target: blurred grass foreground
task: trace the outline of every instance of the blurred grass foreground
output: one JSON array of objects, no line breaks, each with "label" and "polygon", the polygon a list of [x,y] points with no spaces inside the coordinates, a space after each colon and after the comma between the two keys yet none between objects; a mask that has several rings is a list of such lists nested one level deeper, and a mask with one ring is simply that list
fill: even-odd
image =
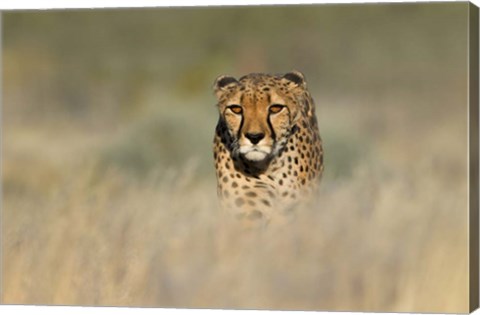
[{"label": "blurred grass foreground", "polygon": [[[208,8],[11,12],[3,13],[3,117],[2,126],[3,244],[3,304],[53,304],[221,308],[378,311],[399,312],[468,312],[467,158],[467,27],[468,3],[448,3],[369,5],[339,5]],[[252,241],[225,227],[217,205],[211,145],[217,114],[210,85],[218,74],[242,75],[251,72],[284,72],[294,69],[304,71],[317,105],[320,130],[325,143],[326,169],[316,207],[299,212],[297,220],[281,231],[266,231]]]}]

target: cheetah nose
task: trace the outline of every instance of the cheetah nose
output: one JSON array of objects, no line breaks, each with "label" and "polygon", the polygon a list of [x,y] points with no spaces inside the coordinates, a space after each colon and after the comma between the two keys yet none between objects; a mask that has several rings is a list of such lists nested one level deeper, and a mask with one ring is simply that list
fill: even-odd
[{"label": "cheetah nose", "polygon": [[252,144],[256,144],[262,140],[265,136],[265,134],[263,133],[247,133],[245,136],[250,140]]}]

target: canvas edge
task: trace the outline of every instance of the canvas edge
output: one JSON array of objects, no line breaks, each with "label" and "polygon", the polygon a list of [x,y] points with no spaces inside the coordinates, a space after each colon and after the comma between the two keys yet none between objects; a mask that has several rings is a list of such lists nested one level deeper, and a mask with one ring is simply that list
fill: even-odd
[{"label": "canvas edge", "polygon": [[468,65],[469,69],[468,73],[469,127],[469,311],[472,312],[479,307],[479,91],[478,87],[479,83],[479,23],[478,8],[473,3],[469,3],[468,10]]},{"label": "canvas edge", "polygon": [[3,17],[4,11],[0,9],[0,305],[4,304],[3,300],[4,292],[4,252],[3,248],[4,244],[4,231],[3,200]]}]

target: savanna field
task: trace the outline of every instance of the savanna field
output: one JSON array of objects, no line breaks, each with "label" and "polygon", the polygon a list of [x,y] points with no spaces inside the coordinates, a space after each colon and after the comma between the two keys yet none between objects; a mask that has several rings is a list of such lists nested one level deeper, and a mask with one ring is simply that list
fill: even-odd
[{"label": "savanna field", "polygon": [[[467,154],[466,3],[447,4],[288,7],[27,12],[3,13],[2,228],[2,304],[100,305],[210,308],[446,312],[468,311]],[[314,207],[297,212],[296,220],[287,226],[246,236],[226,225],[217,203],[212,148],[213,131],[218,117],[211,85],[218,74],[242,75],[251,72],[285,72],[296,68],[304,73],[316,106],[325,152],[325,171]],[[187,20],[197,25],[193,27],[178,22]]]}]

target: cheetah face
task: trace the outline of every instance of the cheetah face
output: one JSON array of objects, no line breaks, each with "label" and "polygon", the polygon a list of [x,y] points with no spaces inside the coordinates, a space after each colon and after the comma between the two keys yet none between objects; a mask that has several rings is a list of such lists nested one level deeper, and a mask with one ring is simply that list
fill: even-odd
[{"label": "cheetah face", "polygon": [[305,87],[303,75],[294,71],[283,76],[273,76],[262,74],[251,74],[238,80],[228,76],[220,76],[215,83],[215,92],[217,96],[220,119],[224,121],[230,139],[232,155],[242,157],[246,160],[255,163],[269,160],[277,154],[286,144],[300,109],[296,97]]}]

